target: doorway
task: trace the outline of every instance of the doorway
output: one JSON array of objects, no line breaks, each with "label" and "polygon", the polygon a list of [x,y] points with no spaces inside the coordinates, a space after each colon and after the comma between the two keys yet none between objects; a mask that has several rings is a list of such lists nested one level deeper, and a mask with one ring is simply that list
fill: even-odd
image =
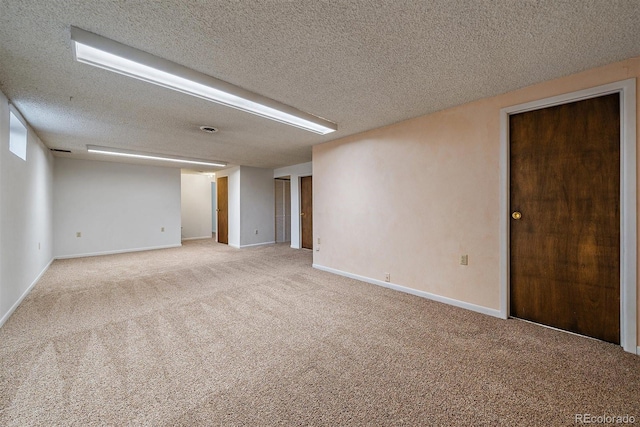
[{"label": "doorway", "polygon": [[228,244],[228,177],[220,177],[216,179],[217,187],[217,224],[218,228],[217,237],[217,241],[220,243]]},{"label": "doorway", "polygon": [[510,200],[510,155],[509,128],[510,116],[525,112],[552,107],[616,93],[620,96],[619,102],[620,108],[620,167],[619,174],[620,192],[619,205],[620,244],[619,267],[620,328],[619,341],[624,350],[635,354],[640,350],[637,346],[637,228],[636,137],[636,83],[634,78],[613,83],[503,108],[500,113],[500,168],[501,172],[500,185],[500,310],[501,317],[506,318],[511,317],[510,272],[511,251],[510,244],[510,228],[513,221]]},{"label": "doorway", "polygon": [[510,145],[510,203],[512,214],[510,229],[510,310],[512,316],[618,344],[620,338],[620,95],[616,93],[603,96],[511,115],[509,119]]},{"label": "doorway", "polygon": [[312,177],[310,176],[300,177],[300,202],[301,210],[300,214],[301,218],[301,244],[302,248],[313,249],[313,212]]}]

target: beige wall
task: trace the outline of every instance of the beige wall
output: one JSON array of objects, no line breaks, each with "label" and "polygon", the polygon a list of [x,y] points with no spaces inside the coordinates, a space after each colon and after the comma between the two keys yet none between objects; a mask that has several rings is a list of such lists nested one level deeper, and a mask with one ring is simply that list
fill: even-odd
[{"label": "beige wall", "polygon": [[[640,76],[640,61],[639,57],[464,105],[313,147],[314,199],[314,238],[321,238],[320,251],[314,251],[314,264],[381,281],[388,271],[394,284],[495,310],[500,308],[499,226],[500,204],[500,109],[506,107]],[[469,266],[461,266],[458,261],[461,254],[469,254]]]}]

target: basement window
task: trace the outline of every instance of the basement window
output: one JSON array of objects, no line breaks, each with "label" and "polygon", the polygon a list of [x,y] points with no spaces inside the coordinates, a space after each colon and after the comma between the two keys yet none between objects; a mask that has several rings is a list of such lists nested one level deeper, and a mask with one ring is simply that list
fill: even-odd
[{"label": "basement window", "polygon": [[27,143],[27,128],[17,116],[10,110],[10,136],[9,140],[10,146],[10,151],[17,156],[26,161]]}]

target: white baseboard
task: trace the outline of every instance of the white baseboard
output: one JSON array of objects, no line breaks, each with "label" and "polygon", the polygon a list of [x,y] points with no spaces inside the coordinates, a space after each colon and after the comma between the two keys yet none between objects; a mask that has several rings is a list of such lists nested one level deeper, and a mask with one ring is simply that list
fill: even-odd
[{"label": "white baseboard", "polygon": [[499,310],[489,308],[458,300],[403,286],[346,272],[316,264],[312,264],[313,268],[369,283],[414,295],[435,301],[462,308],[491,316],[501,318],[503,318]]},{"label": "white baseboard", "polygon": [[244,245],[240,246],[240,248],[244,248],[258,246],[274,244],[276,243],[275,241],[271,241],[269,242],[256,243],[254,244]]},{"label": "white baseboard", "polygon": [[118,250],[100,252],[77,254],[67,255],[55,256],[55,259],[67,259],[108,255],[125,253],[145,251],[163,249],[174,248],[183,246],[180,244],[171,244],[173,245],[168,245],[149,247]]},{"label": "white baseboard", "polygon": [[24,299],[30,293],[33,288],[48,269],[52,263],[56,258],[52,258],[44,268],[33,281],[25,291],[18,299],[8,311],[4,314],[0,320],[0,326],[1,328],[4,324],[18,307]]},{"label": "white baseboard", "polygon": [[211,239],[213,237],[210,235],[204,235],[206,236],[196,237],[183,238],[180,240],[184,241],[197,240],[207,239]]}]

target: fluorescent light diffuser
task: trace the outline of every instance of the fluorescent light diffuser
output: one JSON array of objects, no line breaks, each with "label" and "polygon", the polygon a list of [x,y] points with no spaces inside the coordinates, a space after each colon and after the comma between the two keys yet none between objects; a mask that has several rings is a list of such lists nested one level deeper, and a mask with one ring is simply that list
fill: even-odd
[{"label": "fluorescent light diffuser", "polygon": [[147,153],[143,153],[125,150],[121,150],[104,147],[87,145],[87,152],[107,155],[143,159],[164,161],[185,164],[189,164],[218,167],[225,167],[227,163],[217,162],[213,162],[204,160],[165,156]]},{"label": "fluorescent light diffuser", "polygon": [[337,130],[337,125],[331,122],[270,99],[172,62],[72,26],[70,35],[74,45],[74,57],[78,61],[184,93],[224,105],[319,134],[327,134]]}]

